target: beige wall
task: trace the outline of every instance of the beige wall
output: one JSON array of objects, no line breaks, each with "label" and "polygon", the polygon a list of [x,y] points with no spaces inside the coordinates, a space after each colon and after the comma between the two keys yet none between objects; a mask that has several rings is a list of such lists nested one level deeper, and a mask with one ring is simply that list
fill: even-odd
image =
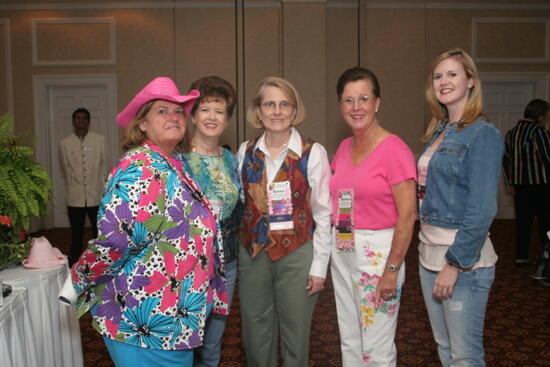
[{"label": "beige wall", "polygon": [[[32,76],[37,75],[76,74],[115,74],[117,78],[117,99],[119,111],[139,89],[155,76],[164,75],[174,78],[183,92],[198,77],[210,74],[221,75],[236,86],[240,100],[231,126],[222,141],[236,147],[243,140],[259,132],[245,123],[245,109],[259,80],[267,75],[280,75],[295,83],[306,104],[307,118],[299,130],[326,145],[329,154],[333,154],[339,142],[350,133],[341,118],[335,94],[336,79],[344,69],[358,64],[369,67],[380,77],[383,100],[379,116],[383,125],[403,138],[416,153],[422,148],[418,140],[428,118],[423,96],[426,67],[431,58],[439,52],[452,47],[461,47],[482,57],[499,59],[493,62],[477,64],[481,71],[550,72],[550,62],[530,63],[527,59],[544,57],[549,43],[545,21],[550,20],[550,5],[547,0],[513,1],[410,0],[310,1],[149,1],[42,1],[2,0],[0,10],[0,114],[9,111],[9,96],[13,94],[13,108],[18,132],[34,130]],[[116,61],[106,65],[32,65],[31,19],[47,20],[52,18],[106,18],[114,21]],[[105,60],[111,57],[109,26],[104,24],[85,26],[81,24],[43,25],[38,26],[37,49],[40,60]],[[495,22],[483,22],[474,27],[473,19],[496,18]],[[536,21],[504,23],[510,18],[531,19]],[[473,50],[472,31],[477,30],[477,50]],[[6,63],[8,46],[11,50],[11,59]],[[505,61],[514,57],[522,60],[510,63]],[[4,36],[9,32],[8,43]]]},{"label": "beige wall", "polygon": [[424,88],[426,57],[425,23],[426,13],[424,9],[366,9],[366,33],[364,50],[365,58],[364,64],[378,75],[381,86],[382,101],[379,114],[381,123],[384,127],[402,137],[415,152],[421,148],[418,138],[423,134],[425,117],[424,112],[425,107],[423,94]]},{"label": "beige wall", "polygon": [[2,115],[10,110],[11,107],[9,106],[10,102],[8,80],[9,71],[7,67],[8,63],[7,59],[9,55],[7,54],[8,50],[6,42],[6,38],[9,37],[8,30],[9,25],[7,21],[3,21],[5,22],[0,22],[0,40],[2,40],[0,43],[0,81],[4,81],[0,85],[0,115]]},{"label": "beige wall", "polygon": [[336,85],[338,78],[345,69],[358,65],[360,51],[358,46],[359,42],[358,31],[358,9],[352,8],[328,7],[326,11],[326,46],[325,55],[326,59],[325,84],[325,114],[326,138],[324,142],[330,155],[333,154],[341,140],[350,134],[341,116],[339,106],[337,102]]}]

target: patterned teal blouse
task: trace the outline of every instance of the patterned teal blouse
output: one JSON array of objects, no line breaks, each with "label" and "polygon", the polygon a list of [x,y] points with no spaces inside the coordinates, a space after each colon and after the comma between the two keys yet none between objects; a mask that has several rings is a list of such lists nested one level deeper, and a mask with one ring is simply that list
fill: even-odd
[{"label": "patterned teal blouse", "polygon": [[235,156],[227,150],[223,148],[223,154],[218,156],[207,155],[194,152],[190,152],[183,154],[185,166],[198,183],[201,189],[213,206],[215,212],[219,211],[221,221],[231,216],[239,198],[240,182],[237,169],[238,162]]}]

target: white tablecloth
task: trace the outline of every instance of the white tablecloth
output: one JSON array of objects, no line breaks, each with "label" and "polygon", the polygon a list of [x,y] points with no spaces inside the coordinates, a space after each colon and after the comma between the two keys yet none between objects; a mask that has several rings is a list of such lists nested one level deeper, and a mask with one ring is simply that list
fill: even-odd
[{"label": "white tablecloth", "polygon": [[5,367],[25,367],[38,366],[34,333],[29,313],[28,304],[28,294],[26,289],[22,288],[15,288],[11,294],[4,299],[4,305],[0,307],[0,366]]},{"label": "white tablecloth", "polygon": [[76,317],[75,308],[64,305],[58,300],[58,294],[65,280],[69,270],[66,264],[52,269],[28,269],[20,266],[3,270],[0,274],[4,283],[10,284],[14,287],[25,287],[28,291],[28,307],[35,336],[36,350],[40,367],[83,367],[82,350],[79,323]]}]

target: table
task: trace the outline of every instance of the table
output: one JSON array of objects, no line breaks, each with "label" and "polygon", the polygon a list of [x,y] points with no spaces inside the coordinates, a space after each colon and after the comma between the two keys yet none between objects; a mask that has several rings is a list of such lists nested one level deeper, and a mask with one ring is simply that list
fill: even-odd
[{"label": "table", "polygon": [[6,269],[0,272],[3,282],[9,284],[13,287],[22,287],[28,290],[28,307],[31,321],[35,336],[35,342],[37,357],[40,362],[40,367],[83,367],[83,361],[79,323],[76,317],[76,309],[63,304],[58,300],[58,293],[63,285],[69,270],[66,264],[54,268],[46,269],[28,269],[21,266]]},{"label": "table", "polygon": [[28,307],[28,294],[26,288],[15,288],[9,296],[4,299],[4,305],[0,307],[0,366],[6,367],[17,366],[25,367],[38,366],[36,350],[36,345]]}]

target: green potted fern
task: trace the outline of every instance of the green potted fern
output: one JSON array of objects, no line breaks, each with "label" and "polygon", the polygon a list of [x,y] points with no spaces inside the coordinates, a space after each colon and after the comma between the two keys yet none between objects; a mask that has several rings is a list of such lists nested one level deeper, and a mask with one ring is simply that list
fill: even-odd
[{"label": "green potted fern", "polygon": [[29,228],[29,221],[31,216],[41,216],[46,214],[51,192],[52,183],[47,173],[34,159],[34,152],[32,147],[19,144],[25,135],[13,135],[13,116],[5,113],[0,119],[0,270],[12,264],[19,264],[28,254],[30,243],[26,239],[26,233]]}]

